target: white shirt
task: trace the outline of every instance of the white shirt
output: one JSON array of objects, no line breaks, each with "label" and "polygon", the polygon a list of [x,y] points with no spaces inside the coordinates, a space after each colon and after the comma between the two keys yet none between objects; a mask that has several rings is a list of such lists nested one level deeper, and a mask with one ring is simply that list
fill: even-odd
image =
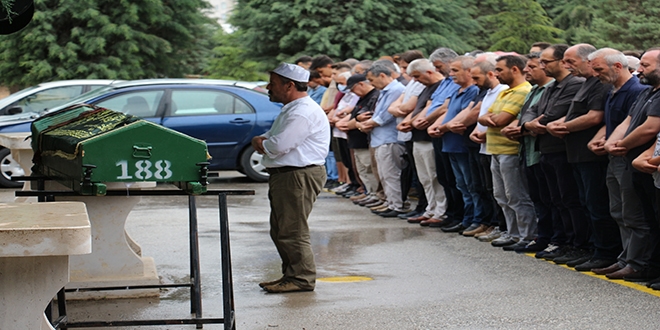
[{"label": "white shirt", "polygon": [[[411,97],[415,96],[419,96],[426,86],[417,81],[413,79],[406,86],[404,92],[404,96],[402,102],[402,104],[407,102]],[[412,132],[404,132],[398,131],[397,140],[405,142],[411,140],[412,136]],[[396,121],[397,125],[401,123],[406,117],[396,117]]]},{"label": "white shirt", "polygon": [[283,106],[281,112],[275,120],[270,130],[261,136],[268,138],[262,142],[265,152],[262,162],[266,168],[273,168],[286,166],[303,167],[311,165],[323,165],[329,149],[330,141],[330,128],[325,114],[321,107],[308,96],[295,100]]},{"label": "white shirt", "polygon": [[[501,91],[505,90],[509,88],[509,86],[504,84],[499,84],[496,86],[488,90],[486,95],[481,102],[481,106],[479,116],[480,117],[486,114],[491,106],[497,98]],[[486,143],[480,145],[480,154],[490,155],[490,153],[486,152]],[[476,129],[482,132],[486,131],[487,127],[477,123]]]},{"label": "white shirt", "polygon": [[[334,116],[337,117],[337,112],[344,109],[348,107],[354,107],[359,100],[359,96],[349,91],[342,96],[342,99],[338,103]],[[347,132],[342,131],[335,127],[334,126],[332,132],[334,137],[339,138],[347,139]]]}]

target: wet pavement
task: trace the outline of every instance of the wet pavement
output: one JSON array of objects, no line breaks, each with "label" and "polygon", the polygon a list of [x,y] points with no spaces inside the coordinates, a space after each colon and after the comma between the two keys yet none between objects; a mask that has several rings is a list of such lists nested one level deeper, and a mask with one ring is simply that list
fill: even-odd
[{"label": "wet pavement", "polygon": [[[529,256],[501,250],[473,239],[377,216],[341,197],[325,192],[320,195],[310,219],[311,236],[319,278],[354,276],[364,276],[373,280],[354,282],[318,282],[315,292],[280,294],[267,294],[258,287],[258,282],[280,278],[280,261],[269,236],[267,185],[252,183],[235,172],[228,172],[213,180],[210,189],[255,189],[256,196],[228,196],[237,329],[557,329],[658,329],[660,322],[660,297],[629,287],[573,271]],[[154,257],[162,283],[183,283],[189,281],[187,199],[183,197],[144,197],[128,217],[127,231],[142,246],[142,256]],[[189,289],[178,288],[162,290],[160,299],[131,299],[68,303],[71,321],[177,318],[189,318]],[[217,197],[199,197],[198,202],[204,317],[222,317],[222,304]],[[195,326],[152,326],[104,329],[195,329]],[[4,189],[0,194],[0,202],[12,201],[13,191]],[[222,329],[223,325],[207,324],[203,329]]]}]

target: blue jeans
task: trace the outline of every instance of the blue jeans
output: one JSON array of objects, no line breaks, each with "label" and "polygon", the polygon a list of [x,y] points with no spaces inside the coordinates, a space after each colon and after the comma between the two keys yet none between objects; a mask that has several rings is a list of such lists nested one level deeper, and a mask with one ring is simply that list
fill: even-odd
[{"label": "blue jeans", "polygon": [[329,151],[328,155],[325,160],[325,164],[327,177],[328,180],[338,180],[338,171],[336,166],[336,162],[333,151]]},{"label": "blue jeans", "polygon": [[468,153],[448,153],[451,165],[456,181],[457,188],[461,192],[464,205],[464,209],[463,226],[467,227],[473,224],[485,224],[483,201],[481,195],[478,190],[475,183],[475,179],[472,174],[473,172],[470,166],[469,156]]}]

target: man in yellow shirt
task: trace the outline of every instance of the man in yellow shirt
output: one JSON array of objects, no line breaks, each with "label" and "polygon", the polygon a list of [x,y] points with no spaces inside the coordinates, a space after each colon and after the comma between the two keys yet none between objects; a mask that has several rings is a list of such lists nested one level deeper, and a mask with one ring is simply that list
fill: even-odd
[{"label": "man in yellow shirt", "polygon": [[523,247],[535,238],[537,221],[533,204],[528,193],[526,179],[518,154],[519,143],[509,139],[501,133],[501,129],[516,119],[524,104],[525,98],[532,88],[531,84],[526,81],[523,71],[526,65],[526,58],[516,55],[505,55],[497,59],[496,70],[498,78],[502,84],[509,84],[510,88],[501,92],[486,114],[478,119],[479,123],[488,127],[486,137],[486,151],[492,154],[491,167],[493,178],[493,191],[495,199],[502,208],[507,225],[507,233],[492,242],[492,246],[510,246],[509,251],[518,246]]}]

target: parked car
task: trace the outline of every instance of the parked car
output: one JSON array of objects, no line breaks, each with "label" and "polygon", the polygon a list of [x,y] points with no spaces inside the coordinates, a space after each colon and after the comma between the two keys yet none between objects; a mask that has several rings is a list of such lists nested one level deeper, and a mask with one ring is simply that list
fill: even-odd
[{"label": "parked car", "polygon": [[[209,171],[238,170],[255,181],[262,182],[268,180],[268,175],[261,163],[261,157],[251,146],[251,138],[268,131],[280,111],[281,104],[271,102],[267,94],[239,86],[236,82],[202,79],[152,79],[117,83],[95,90],[59,107],[52,108],[49,112],[58,110],[73,104],[82,103],[91,104],[137,116],[199,139],[206,141],[211,157]],[[30,122],[43,113],[23,113],[15,116],[0,116],[0,133],[17,132],[29,132]],[[5,172],[3,167],[3,175],[0,179],[0,185],[8,186],[14,183],[9,180],[11,171]],[[9,157],[1,158],[3,163],[12,159]],[[3,154],[6,149],[0,149],[0,158]]]},{"label": "parked car", "polygon": [[45,82],[22,90],[0,99],[0,115],[8,115],[25,112],[41,112],[63,104],[85,93],[108,85],[119,80],[63,80],[61,81]]}]

